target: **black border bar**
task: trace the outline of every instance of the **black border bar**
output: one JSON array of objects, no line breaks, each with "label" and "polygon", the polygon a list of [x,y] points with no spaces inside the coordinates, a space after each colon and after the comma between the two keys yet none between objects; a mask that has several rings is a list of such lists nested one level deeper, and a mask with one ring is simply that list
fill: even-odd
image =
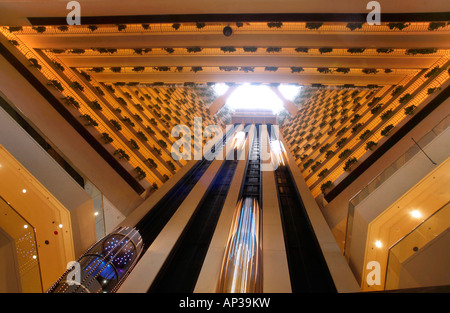
[{"label": "black border bar", "polygon": [[[129,15],[107,16],[81,16],[81,25],[102,24],[139,24],[146,23],[150,24],[155,23],[181,23],[210,22],[214,23],[251,22],[350,22],[366,22],[367,16],[370,11],[366,13],[264,13],[242,14],[189,14],[167,15]],[[450,21],[450,12],[430,12],[428,13],[381,13],[381,22],[419,22]],[[28,20],[33,25],[67,25],[66,16],[62,17],[29,17]]]}]

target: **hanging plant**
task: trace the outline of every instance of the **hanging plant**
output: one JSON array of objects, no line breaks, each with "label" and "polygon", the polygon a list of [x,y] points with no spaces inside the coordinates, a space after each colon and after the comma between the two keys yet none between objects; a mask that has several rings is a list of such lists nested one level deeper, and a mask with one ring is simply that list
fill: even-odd
[{"label": "hanging plant", "polygon": [[146,160],[149,165],[149,168],[154,169],[156,169],[158,166],[154,160],[150,158],[149,158]]},{"label": "hanging plant", "polygon": [[201,22],[197,22],[196,25],[197,29],[201,29],[205,27],[207,25],[205,23]]},{"label": "hanging plant", "polygon": [[350,22],[352,23],[349,23],[345,26],[348,28],[352,31],[356,29],[361,29],[363,24],[365,23]]},{"label": "hanging plant", "polygon": [[444,22],[430,22],[428,28],[429,31],[433,31],[446,26],[446,23]]},{"label": "hanging plant", "polygon": [[225,47],[221,47],[221,51],[226,52],[231,52],[229,53],[234,52],[237,50],[233,47],[231,46],[227,46]]},{"label": "hanging plant", "polygon": [[353,158],[349,158],[345,163],[345,166],[342,168],[346,171],[349,171],[351,169],[351,165],[352,165],[357,162],[357,159],[355,157],[351,157]]},{"label": "hanging plant", "polygon": [[138,144],[134,139],[130,139],[130,141],[129,142],[132,150],[139,150],[140,148]]},{"label": "hanging plant", "polygon": [[363,132],[359,137],[360,140],[365,140],[371,133],[371,131],[369,130],[367,130]]},{"label": "hanging plant", "polygon": [[89,25],[88,28],[91,32],[93,32],[98,29],[98,26],[94,25]]},{"label": "hanging plant", "polygon": [[442,70],[439,66],[437,66],[435,67],[424,75],[425,78],[428,78],[437,74]]},{"label": "hanging plant", "polygon": [[376,106],[371,109],[371,113],[374,115],[383,107],[379,104],[379,105]]},{"label": "hanging plant", "polygon": [[176,30],[178,30],[181,26],[181,24],[179,23],[174,23],[173,25],[172,23],[172,28]]},{"label": "hanging plant", "polygon": [[337,67],[336,72],[338,72],[346,74],[350,72],[350,68],[338,68]]},{"label": "hanging plant", "polygon": [[241,66],[240,71],[244,71],[245,73],[252,72],[254,71],[254,67],[242,67]]},{"label": "hanging plant", "polygon": [[118,131],[119,131],[123,128],[122,127],[118,121],[113,119],[111,119],[110,122],[114,129]]},{"label": "hanging plant", "polygon": [[322,177],[325,176],[325,175],[328,171],[328,169],[326,168],[324,169],[320,172],[318,173],[318,177]]},{"label": "hanging plant", "polygon": [[386,53],[386,54],[390,53],[394,51],[394,49],[388,48],[379,48],[375,50],[378,52],[376,53]]},{"label": "hanging plant", "polygon": [[362,123],[358,123],[354,125],[351,130],[352,133],[356,133],[358,129],[360,129],[362,125]]},{"label": "hanging plant", "polygon": [[60,82],[56,80],[50,80],[51,85],[52,85],[57,89],[60,91],[63,91],[64,89]]},{"label": "hanging plant", "polygon": [[91,116],[87,114],[82,114],[84,115],[79,116],[87,122],[85,125],[86,126],[98,126],[98,124]]},{"label": "hanging plant", "polygon": [[325,53],[329,53],[333,51],[333,49],[331,48],[325,47],[323,48],[319,48],[319,52],[322,54]]},{"label": "hanging plant", "polygon": [[340,153],[338,157],[341,159],[345,158],[351,154],[352,150],[350,149],[346,149]]},{"label": "hanging plant", "polygon": [[147,176],[144,170],[143,171],[140,167],[136,167],[135,170],[137,173],[137,177],[135,178],[139,180],[139,181],[144,179]]},{"label": "hanging plant", "polygon": [[201,50],[203,49],[197,46],[196,47],[192,47],[186,48],[187,52],[190,53],[195,53],[203,51]]},{"label": "hanging plant", "polygon": [[334,153],[332,150],[327,150],[326,154],[325,152],[325,157],[328,159],[335,154]]},{"label": "hanging plant", "polygon": [[117,149],[114,153],[115,157],[116,156],[120,159],[124,159],[128,161],[130,160],[130,156],[122,149]]},{"label": "hanging plant", "polygon": [[317,68],[317,71],[321,73],[330,73],[333,71],[328,68]]},{"label": "hanging plant", "polygon": [[394,126],[394,125],[391,124],[387,126],[379,133],[383,136],[388,136],[389,133]]},{"label": "hanging plant", "polygon": [[273,52],[281,52],[282,48],[280,47],[268,47],[266,50],[266,52],[270,53]]},{"label": "hanging plant", "polygon": [[15,46],[19,46],[19,42],[16,40],[9,40],[10,43]]},{"label": "hanging plant", "polygon": [[67,105],[73,105],[77,108],[80,108],[80,106],[78,102],[79,101],[76,101],[73,97],[69,96],[67,96],[67,97],[63,99]]},{"label": "hanging plant", "polygon": [[57,29],[63,32],[64,32],[68,31],[69,27],[66,25],[61,25],[63,26],[58,26]]},{"label": "hanging plant", "polygon": [[71,87],[79,90],[82,91],[84,90],[84,88],[79,82],[75,81],[73,83],[72,81]]},{"label": "hanging plant", "polygon": [[406,103],[410,100],[412,99],[412,98],[411,94],[408,93],[406,94],[399,99],[399,103],[401,104],[405,104]]},{"label": "hanging plant", "polygon": [[299,73],[305,70],[301,67],[291,67],[291,73]]},{"label": "hanging plant", "polygon": [[127,27],[127,25],[123,24],[119,24],[118,26],[117,24],[118,31],[122,31],[126,29]]},{"label": "hanging plant", "polygon": [[362,72],[366,74],[374,74],[378,73],[378,70],[374,68],[365,68],[367,69],[363,69]]},{"label": "hanging plant", "polygon": [[404,111],[405,115],[413,115],[416,108],[416,106],[414,105],[410,105],[412,106],[405,107]]},{"label": "hanging plant", "polygon": [[377,144],[377,143],[373,141],[370,141],[366,143],[365,150],[372,150],[374,146],[375,147]]},{"label": "hanging plant", "polygon": [[104,132],[105,133],[102,133],[100,137],[104,142],[106,144],[108,144],[114,141],[114,140],[108,133]]},{"label": "hanging plant", "polygon": [[255,52],[257,51],[257,47],[243,47],[243,50],[246,52]]},{"label": "hanging plant", "polygon": [[352,54],[357,53],[363,53],[365,50],[365,48],[351,48],[347,50],[347,52]]},{"label": "hanging plant", "polygon": [[267,25],[270,28],[281,28],[283,24],[282,22],[268,22]]},{"label": "hanging plant", "polygon": [[386,111],[380,116],[381,120],[386,120],[393,116],[393,111],[394,110],[390,109]]},{"label": "hanging plant", "polygon": [[33,58],[30,58],[29,61],[30,61],[32,66],[40,70],[41,68],[42,70],[42,66],[39,63],[37,59]]},{"label": "hanging plant", "polygon": [[315,30],[319,29],[323,24],[324,23],[306,23],[305,27],[308,29]]},{"label": "hanging plant", "polygon": [[219,69],[225,71],[238,71],[239,69],[238,67],[234,66],[220,66]]},{"label": "hanging plant", "polygon": [[35,26],[37,27],[32,27],[32,30],[33,28],[36,32],[40,33],[44,33],[46,31],[46,27],[44,26]]},{"label": "hanging plant", "polygon": [[102,107],[101,106],[98,102],[97,100],[93,100],[95,101],[91,101],[89,104],[90,107],[94,110],[102,111]]},{"label": "hanging plant", "polygon": [[23,27],[21,26],[10,26],[9,28],[8,26],[8,31],[11,33],[21,31],[23,30]]},{"label": "hanging plant", "polygon": [[323,194],[325,194],[325,191],[331,187],[332,185],[332,181],[328,181],[324,183],[323,183],[320,188]]},{"label": "hanging plant", "polygon": [[306,53],[310,50],[307,48],[302,47],[299,47],[295,48],[295,51],[301,53],[299,52]]},{"label": "hanging plant", "polygon": [[347,138],[345,137],[343,138],[342,138],[337,142],[336,143],[336,147],[339,148],[343,146],[347,140]]},{"label": "hanging plant", "polygon": [[146,30],[150,29],[150,25],[148,24],[141,24],[141,27]]},{"label": "hanging plant", "polygon": [[396,29],[401,30],[409,26],[411,24],[403,23],[405,22],[400,22],[398,23],[389,23],[387,24],[389,28],[389,29],[393,30],[391,29]]},{"label": "hanging plant", "polygon": [[203,71],[203,68],[201,67],[191,67],[191,71],[195,73],[200,72],[198,71]]},{"label": "hanging plant", "polygon": [[110,70],[115,73],[120,73],[122,69],[121,67],[110,67]]},{"label": "hanging plant", "polygon": [[69,51],[72,53],[75,54],[83,54],[85,53],[85,49],[73,49]]},{"label": "hanging plant", "polygon": [[278,69],[278,67],[265,67],[265,71],[267,71],[276,72]]},{"label": "hanging plant", "polygon": [[172,48],[163,48],[164,50],[170,54],[174,52],[175,50]]},{"label": "hanging plant", "polygon": [[437,52],[439,50],[435,48],[427,48],[425,49],[407,49],[406,54],[408,55],[425,54],[432,54]]}]

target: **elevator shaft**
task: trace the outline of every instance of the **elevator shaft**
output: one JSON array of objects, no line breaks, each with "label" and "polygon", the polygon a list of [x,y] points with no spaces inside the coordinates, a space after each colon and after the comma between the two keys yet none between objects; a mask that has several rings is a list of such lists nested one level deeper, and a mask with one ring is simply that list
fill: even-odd
[{"label": "elevator shaft", "polygon": [[255,293],[262,292],[262,261],[261,226],[262,220],[261,216],[262,212],[261,207],[261,169],[260,146],[260,131],[257,124],[253,141],[250,146],[250,151],[243,183],[238,203],[237,203],[222,265],[217,291],[224,293]]}]

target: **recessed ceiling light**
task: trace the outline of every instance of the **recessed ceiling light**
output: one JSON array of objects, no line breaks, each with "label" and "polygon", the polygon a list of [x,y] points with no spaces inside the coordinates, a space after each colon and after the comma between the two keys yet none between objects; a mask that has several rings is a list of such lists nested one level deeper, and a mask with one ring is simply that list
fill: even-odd
[{"label": "recessed ceiling light", "polygon": [[63,224],[59,224],[59,228],[62,228],[63,226]]},{"label": "recessed ceiling light", "polygon": [[35,259],[38,257],[35,255],[33,255],[32,258]]},{"label": "recessed ceiling light", "polygon": [[377,248],[381,248],[382,246],[382,242],[380,240],[376,240],[378,241],[375,241],[375,245]]},{"label": "recessed ceiling light", "polygon": [[418,210],[414,210],[410,212],[410,215],[414,218],[421,218],[422,216],[421,212]]},{"label": "recessed ceiling light", "polygon": [[24,225],[24,228],[27,229],[28,227],[28,225]]},{"label": "recessed ceiling light", "polygon": [[25,194],[27,191],[27,189],[23,189],[22,192]]},{"label": "recessed ceiling light", "polygon": [[96,212],[94,214],[95,216],[99,216],[97,215],[100,213]]}]

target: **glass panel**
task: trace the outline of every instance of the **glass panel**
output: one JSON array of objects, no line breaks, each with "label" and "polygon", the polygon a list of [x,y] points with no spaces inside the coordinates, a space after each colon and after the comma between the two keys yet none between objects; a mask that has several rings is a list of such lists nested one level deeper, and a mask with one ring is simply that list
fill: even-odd
[{"label": "glass panel", "polygon": [[19,273],[22,292],[27,293],[38,293],[42,292],[42,285],[38,254],[34,227],[29,223],[2,198],[0,196],[0,226],[14,241],[16,252],[17,267],[16,270]]},{"label": "glass panel", "polygon": [[[409,149],[376,177],[352,198],[349,203],[349,207],[347,219],[346,242],[345,240],[344,254],[348,261],[349,257],[348,249],[351,241],[352,224],[354,211],[354,208],[371,193],[375,190],[397,171],[400,168],[419,152],[421,151],[417,145],[413,144]],[[422,137],[417,143],[422,149],[450,126],[450,115],[448,115],[429,132]]]},{"label": "glass panel", "polygon": [[450,227],[450,203],[448,203],[436,212],[407,235],[390,248],[389,252],[386,276],[385,285],[385,289],[398,289],[399,280],[403,262],[405,261],[417,251],[445,231]]}]

